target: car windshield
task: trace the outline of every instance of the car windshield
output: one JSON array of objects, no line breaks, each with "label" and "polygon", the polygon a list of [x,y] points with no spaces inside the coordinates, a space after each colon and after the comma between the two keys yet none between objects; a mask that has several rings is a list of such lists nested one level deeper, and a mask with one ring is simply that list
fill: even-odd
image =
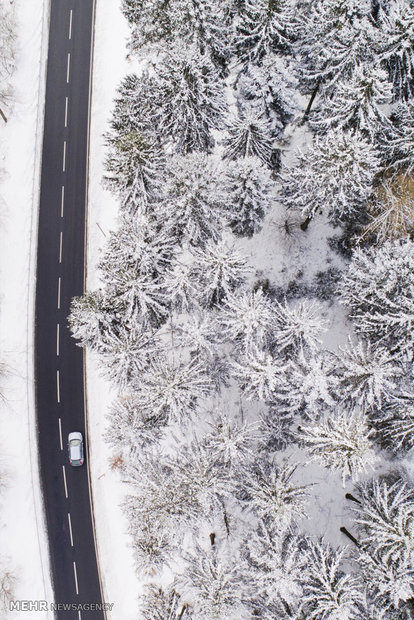
[{"label": "car windshield", "polygon": [[74,447],[79,446],[81,442],[80,441],[79,439],[72,439],[70,443],[70,445]]}]

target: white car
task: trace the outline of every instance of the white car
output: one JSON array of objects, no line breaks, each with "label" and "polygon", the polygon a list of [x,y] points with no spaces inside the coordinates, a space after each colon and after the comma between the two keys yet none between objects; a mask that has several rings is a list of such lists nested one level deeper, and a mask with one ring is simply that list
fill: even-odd
[{"label": "white car", "polygon": [[83,465],[84,460],[83,439],[83,435],[79,432],[71,432],[68,436],[68,445],[69,461],[72,466],[79,466]]}]

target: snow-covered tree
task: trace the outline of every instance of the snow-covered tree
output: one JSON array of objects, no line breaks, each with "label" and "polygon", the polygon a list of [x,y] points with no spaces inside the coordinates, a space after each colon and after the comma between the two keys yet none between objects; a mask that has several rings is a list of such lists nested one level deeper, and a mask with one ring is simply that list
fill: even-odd
[{"label": "snow-covered tree", "polygon": [[319,419],[315,419],[311,423],[301,426],[298,430],[298,438],[304,445],[311,459],[321,462],[324,466],[341,472],[344,485],[347,478],[355,480],[363,473],[372,468],[377,459],[373,446],[371,438],[373,431],[369,429],[367,416],[354,410],[338,409],[334,411],[329,410]]},{"label": "snow-covered tree", "polygon": [[414,8],[410,0],[390,0],[387,10],[380,13],[380,28],[382,36],[379,46],[380,59],[389,72],[390,77],[394,85],[396,98],[411,98],[414,93]]},{"label": "snow-covered tree", "polygon": [[406,102],[400,102],[391,115],[389,124],[382,133],[378,136],[378,140],[383,143],[383,147],[390,163],[396,171],[405,172],[410,176],[414,171],[414,159],[413,155],[414,147],[414,99],[411,99]]},{"label": "snow-covered tree", "polygon": [[270,166],[272,161],[272,155],[274,151],[274,143],[275,137],[270,122],[261,111],[256,109],[250,105],[241,109],[238,116],[233,118],[228,125],[228,135],[223,139],[224,149],[224,158],[237,159],[244,157],[257,157],[265,164]]},{"label": "snow-covered tree", "polygon": [[285,50],[289,45],[289,38],[291,37],[294,12],[292,2],[288,0],[246,0],[243,4],[235,38],[235,43],[241,57],[258,60],[270,52]]},{"label": "snow-covered tree", "polygon": [[16,25],[12,7],[4,1],[0,2],[0,113],[4,121],[7,122],[7,118],[5,113],[10,108],[13,98],[10,80],[14,70],[15,64],[16,36]]},{"label": "snow-covered tree", "polygon": [[239,484],[239,491],[241,499],[246,503],[247,510],[255,512],[261,518],[283,531],[288,530],[296,520],[306,516],[306,508],[309,494],[307,490],[307,485],[301,485],[294,481],[294,474],[299,464],[285,461],[280,464],[263,461],[249,467]]},{"label": "snow-covered tree", "polygon": [[252,568],[253,586],[257,597],[262,604],[264,614],[271,609],[275,617],[282,619],[295,617],[301,606],[301,597],[303,590],[303,579],[305,572],[305,557],[302,549],[303,545],[302,539],[295,535],[289,534],[282,535],[277,527],[264,521],[259,521],[258,527],[248,539],[245,544],[248,565]]},{"label": "snow-covered tree", "polygon": [[166,421],[149,410],[144,410],[136,403],[133,395],[126,395],[118,398],[112,405],[108,416],[109,422],[108,428],[105,434],[105,441],[114,448],[115,453],[124,452],[134,454],[138,454],[160,440],[163,435],[163,427]]},{"label": "snow-covered tree", "polygon": [[181,620],[191,620],[191,613],[187,605],[182,601],[181,597],[177,592],[175,588],[176,583],[164,587],[152,584],[148,584],[145,589],[145,593],[141,600],[140,609],[141,617],[145,620],[177,620],[178,617]]},{"label": "snow-covered tree", "polygon": [[239,466],[244,465],[253,458],[255,447],[259,438],[257,424],[251,424],[234,420],[228,415],[222,412],[216,412],[213,421],[209,423],[211,429],[203,438],[203,443],[211,454],[213,459],[224,466],[236,471]]},{"label": "snow-covered tree", "polygon": [[285,126],[293,116],[294,112],[299,106],[297,99],[297,84],[294,77],[292,65],[288,58],[275,54],[269,53],[258,63],[249,63],[238,77],[237,85],[241,100],[250,104],[261,112],[271,121],[273,130],[277,134],[281,134]]},{"label": "snow-covered tree", "polygon": [[176,156],[170,159],[168,165],[164,183],[165,201],[158,205],[159,218],[173,233],[180,244],[202,245],[210,238],[217,240],[227,214],[228,207],[225,194],[220,184],[220,176],[212,159],[204,153],[198,152],[183,156]]},{"label": "snow-covered tree", "polygon": [[307,556],[305,579],[303,586],[302,600],[304,617],[310,620],[365,620],[366,616],[364,612],[364,595],[361,583],[355,576],[346,573],[342,566],[344,559],[344,549],[335,550],[321,539],[317,541],[309,541]]},{"label": "snow-covered tree", "polygon": [[117,280],[113,287],[111,287],[110,294],[107,298],[112,307],[113,313],[119,321],[134,325],[138,324],[146,328],[151,326],[158,327],[165,322],[168,312],[168,300],[164,291],[161,279],[148,274],[135,273],[133,269],[129,270],[123,270],[121,269],[118,274]]},{"label": "snow-covered tree", "polygon": [[177,326],[178,337],[178,341],[181,346],[187,349],[192,355],[199,355],[204,359],[212,359],[217,351],[217,345],[221,340],[216,317],[212,312],[200,311],[191,313],[189,319]]},{"label": "snow-covered tree", "polygon": [[234,374],[240,383],[241,387],[248,399],[254,398],[264,401],[270,401],[277,394],[279,386],[286,383],[285,375],[287,368],[286,363],[276,358],[271,354],[255,346],[251,346],[237,361],[233,363]]},{"label": "snow-covered tree", "polygon": [[312,416],[321,410],[334,405],[337,392],[338,380],[334,374],[334,367],[329,355],[323,352],[316,353],[315,351],[305,352],[301,351],[291,363],[287,372],[288,387],[286,397],[291,407],[297,411],[305,406],[307,414]]},{"label": "snow-covered tree", "polygon": [[219,321],[224,330],[224,335],[233,343],[240,343],[242,348],[248,350],[254,345],[261,347],[267,345],[271,341],[274,325],[274,305],[268,296],[264,293],[262,287],[256,290],[245,292],[241,292],[237,291],[233,294],[229,295],[220,309]]},{"label": "snow-covered tree", "polygon": [[397,172],[390,177],[385,179],[376,189],[371,200],[367,205],[368,222],[363,228],[361,239],[379,244],[397,239],[407,238],[414,233],[414,197],[413,193],[414,185],[413,179],[405,172]]},{"label": "snow-covered tree", "polygon": [[269,170],[255,157],[246,157],[230,162],[225,169],[223,182],[229,207],[230,215],[229,226],[235,235],[251,237],[262,229],[262,220],[272,205],[274,186]]},{"label": "snow-covered tree", "polygon": [[413,355],[414,299],[414,243],[409,240],[387,242],[378,249],[373,248],[365,250],[357,249],[354,254],[348,270],[344,275],[340,286],[341,302],[349,308],[356,330],[372,340],[388,346],[399,355],[407,355],[411,359]]},{"label": "snow-covered tree", "polygon": [[388,407],[382,409],[375,417],[375,427],[383,443],[394,452],[409,452],[414,446],[414,401],[412,397],[399,398],[395,399]]},{"label": "snow-covered tree", "polygon": [[123,506],[124,512],[128,521],[128,531],[132,539],[132,547],[138,571],[142,576],[151,576],[158,572],[161,572],[165,564],[167,564],[171,558],[174,545],[171,540],[171,533],[166,530],[162,523],[151,517],[147,517],[142,518],[135,515],[136,509],[135,499],[128,498]]},{"label": "snow-covered tree", "polygon": [[210,150],[214,143],[210,130],[222,128],[227,106],[224,95],[224,84],[209,57],[200,53],[195,44],[185,47],[180,42],[163,50],[162,58],[154,67],[152,86],[156,94],[156,104],[152,111],[154,125],[162,129],[162,135],[177,153],[187,153],[197,150]]},{"label": "snow-covered tree", "polygon": [[370,554],[364,550],[358,557],[358,562],[362,569],[362,575],[367,586],[370,598],[376,603],[381,610],[390,615],[386,617],[406,618],[408,619],[412,616],[407,603],[414,598],[414,565],[405,559],[394,562],[391,559],[385,560],[381,554],[371,550]]},{"label": "snow-covered tree", "polygon": [[350,341],[348,347],[340,349],[336,371],[338,376],[341,395],[346,401],[350,399],[363,410],[371,409],[375,406],[381,407],[383,400],[387,401],[391,396],[396,386],[396,380],[402,375],[402,370],[387,348],[379,345],[375,346],[361,340],[355,344]]},{"label": "snow-covered tree", "polygon": [[276,322],[274,330],[275,346],[278,352],[282,352],[288,357],[295,355],[308,349],[311,350],[316,349],[320,343],[319,337],[326,328],[325,322],[321,316],[321,308],[319,304],[313,301],[305,300],[297,303],[293,306],[288,304],[286,301],[282,304],[277,301],[274,306]]},{"label": "snow-covered tree", "polygon": [[161,356],[153,358],[148,369],[137,378],[134,388],[137,405],[145,411],[152,411],[154,415],[164,418],[170,423],[188,418],[192,412],[196,409],[198,400],[206,396],[211,390],[211,381],[206,374],[205,369],[200,362],[194,359],[187,363],[183,362],[174,364]]},{"label": "snow-covered tree", "polygon": [[300,210],[304,216],[311,218],[318,213],[325,213],[333,220],[346,220],[357,215],[371,195],[373,182],[380,169],[380,158],[373,145],[358,132],[335,129],[329,131],[326,135],[315,138],[314,144],[305,152],[298,152],[294,166],[284,168],[281,173],[281,199],[286,207]]},{"label": "snow-covered tree", "polygon": [[319,112],[311,119],[310,123],[313,128],[325,130],[336,127],[343,129],[358,129],[371,140],[378,131],[379,126],[384,125],[387,118],[383,107],[392,102],[392,85],[388,80],[388,76],[386,71],[375,66],[363,64],[357,67],[349,79],[343,80],[337,83],[334,92],[322,99],[319,105]]},{"label": "snow-covered tree", "polygon": [[244,257],[234,245],[229,245],[223,238],[216,242],[212,241],[208,241],[204,247],[198,248],[193,248],[191,252],[194,258],[191,273],[193,280],[198,282],[202,293],[202,301],[203,305],[208,307],[220,304],[242,284],[243,284],[250,270]]},{"label": "snow-covered tree", "polygon": [[244,581],[245,577],[236,561],[219,552],[213,547],[206,551],[197,545],[193,552],[186,555],[186,566],[184,572],[178,579],[179,588],[185,598],[189,601],[195,617],[205,620],[247,620],[251,617],[247,604],[243,599]]},{"label": "snow-covered tree", "polygon": [[86,293],[81,297],[73,297],[71,304],[71,310],[68,320],[73,337],[78,341],[80,346],[89,347],[94,350],[100,351],[105,350],[105,344],[112,334],[116,334],[118,327],[118,322],[107,300],[101,291]]},{"label": "snow-covered tree", "polygon": [[360,503],[353,503],[352,508],[355,513],[354,519],[360,530],[361,535],[359,541],[363,548],[380,555],[383,562],[392,562],[396,564],[402,561],[408,561],[410,566],[414,567],[414,490],[399,477],[396,481],[372,480],[358,486]]}]

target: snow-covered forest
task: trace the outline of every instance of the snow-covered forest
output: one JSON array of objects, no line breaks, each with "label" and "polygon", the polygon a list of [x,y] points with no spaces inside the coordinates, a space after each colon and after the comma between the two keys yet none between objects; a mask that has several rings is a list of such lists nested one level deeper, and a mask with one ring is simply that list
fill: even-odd
[{"label": "snow-covered forest", "polygon": [[107,145],[105,185],[119,198],[118,226],[110,235],[99,264],[101,287],[73,300],[69,321],[76,340],[99,356],[103,374],[117,387],[118,397],[110,408],[106,439],[112,450],[111,468],[125,487],[124,509],[138,572],[146,588],[137,605],[137,620],[407,620],[414,615],[414,398],[413,384],[414,270],[414,6],[413,0],[148,0],[122,0],[122,10],[130,25],[129,53],[138,71],[125,76],[116,93]]}]

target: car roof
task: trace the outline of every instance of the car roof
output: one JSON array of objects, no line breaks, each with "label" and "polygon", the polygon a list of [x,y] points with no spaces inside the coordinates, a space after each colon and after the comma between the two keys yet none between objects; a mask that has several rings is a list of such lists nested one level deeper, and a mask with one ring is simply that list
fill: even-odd
[{"label": "car roof", "polygon": [[82,433],[78,432],[79,431],[76,431],[69,433],[68,437],[68,441],[70,441],[74,439],[78,439],[82,441],[83,440]]}]

